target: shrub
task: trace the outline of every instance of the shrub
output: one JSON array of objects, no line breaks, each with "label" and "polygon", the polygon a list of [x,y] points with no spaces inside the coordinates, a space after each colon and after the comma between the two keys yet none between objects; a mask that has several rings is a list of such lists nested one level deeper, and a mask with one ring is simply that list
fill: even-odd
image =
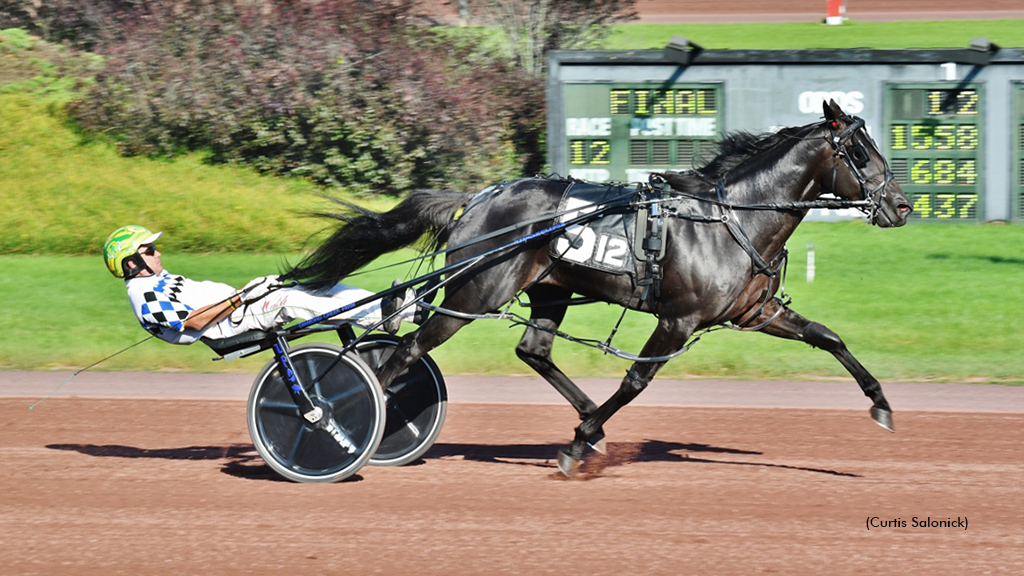
[{"label": "shrub", "polygon": [[148,5],[147,0],[0,0],[0,28],[21,28],[49,42],[67,44],[77,49],[92,50],[105,40],[115,36],[126,21],[143,16]]},{"label": "shrub", "polygon": [[52,103],[55,107],[72,99],[75,91],[89,83],[93,74],[102,67],[102,59],[93,54],[79,52],[68,49],[64,46],[48,42],[20,28],[0,29],[0,93],[19,93],[30,94],[38,99]]},{"label": "shrub", "polygon": [[480,54],[470,43],[436,34],[430,28],[406,25],[412,2],[368,2],[364,0],[280,1],[235,4],[209,0],[186,0],[148,5],[146,17],[132,20],[117,39],[103,48],[107,66],[85,98],[72,104],[70,113],[87,131],[112,135],[123,154],[171,157],[190,150],[206,150],[212,162],[249,164],[266,173],[303,176],[319,184],[364,192],[401,193],[421,186],[471,188],[541,167],[544,152],[539,145],[544,123],[543,86],[537,81],[522,82],[504,63]]}]

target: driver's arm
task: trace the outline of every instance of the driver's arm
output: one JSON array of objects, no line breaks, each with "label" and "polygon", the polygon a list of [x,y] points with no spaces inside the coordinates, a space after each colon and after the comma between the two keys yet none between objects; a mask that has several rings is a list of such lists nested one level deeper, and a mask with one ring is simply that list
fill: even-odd
[{"label": "driver's arm", "polygon": [[202,330],[230,315],[241,303],[241,297],[236,294],[226,300],[219,302],[191,311],[184,321],[184,328],[191,330]]}]

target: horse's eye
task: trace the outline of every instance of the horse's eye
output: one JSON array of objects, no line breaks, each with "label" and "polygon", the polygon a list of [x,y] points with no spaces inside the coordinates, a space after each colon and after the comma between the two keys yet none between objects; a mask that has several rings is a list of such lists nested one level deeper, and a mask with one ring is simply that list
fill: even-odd
[{"label": "horse's eye", "polygon": [[849,149],[849,155],[852,162],[859,168],[864,168],[870,160],[870,156],[864,147],[858,143],[854,143]]}]

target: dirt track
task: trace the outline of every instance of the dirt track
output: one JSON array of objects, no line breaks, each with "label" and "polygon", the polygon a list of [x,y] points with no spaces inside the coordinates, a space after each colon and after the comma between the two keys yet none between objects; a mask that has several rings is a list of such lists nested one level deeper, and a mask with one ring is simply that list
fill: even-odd
[{"label": "dirt track", "polygon": [[[1024,461],[1024,412],[1018,403],[988,412],[927,397],[956,393],[967,402],[973,389],[941,387],[917,388],[919,410],[896,411],[897,434],[889,434],[871,422],[863,409],[629,406],[606,426],[615,458],[589,464],[585,480],[568,482],[557,477],[552,457],[568,440],[575,416],[566,405],[453,402],[439,442],[419,464],[401,468],[366,468],[346,483],[301,486],[279,480],[255,454],[245,428],[244,400],[89,398],[55,397],[31,412],[26,408],[54,385],[49,383],[20,398],[0,398],[0,455],[5,465],[0,485],[0,573],[5,575],[154,576],[308,573],[449,575],[502,574],[789,574],[1024,574]],[[642,0],[637,4],[648,21],[715,21],[729,11],[733,18],[796,19],[824,8],[824,1],[703,3]],[[851,1],[849,14],[900,11],[917,15],[962,8],[964,3],[941,0],[894,2]],[[1018,0],[971,3],[975,15],[1020,9]],[[914,518],[967,520],[967,528],[914,527]],[[687,19],[660,8],[685,6]],[[893,527],[867,528],[871,518]]]},{"label": "dirt track", "polygon": [[[640,23],[784,22],[811,22],[823,20],[826,14],[826,0],[732,0],[728,2],[713,2],[690,0],[637,0],[635,5]],[[974,19],[1024,19],[1024,7],[1019,0],[984,0],[969,3],[959,0],[845,0],[846,16],[855,21],[888,21]],[[421,3],[419,12],[439,22],[458,22],[458,2],[454,0],[426,0]]]},{"label": "dirt track", "polygon": [[[1024,569],[1024,486],[1022,390],[981,386],[977,396],[995,394],[1007,412],[896,411],[897,434],[889,434],[870,421],[865,410],[629,406],[607,425],[613,458],[589,461],[585,479],[568,481],[557,476],[552,457],[569,440],[575,417],[568,405],[452,403],[441,438],[421,462],[402,468],[365,468],[346,482],[327,485],[300,485],[279,480],[257,456],[246,433],[244,401],[55,397],[29,412],[33,398],[0,398],[0,456],[6,464],[0,483],[0,572],[6,575],[91,575],[272,574],[318,571],[334,574],[723,574],[1020,574]],[[948,388],[908,384],[901,403],[912,405],[910,390],[924,401]],[[967,527],[913,527],[914,518],[967,520]],[[872,518],[898,526],[867,529]],[[958,387],[970,397],[974,387]]]}]

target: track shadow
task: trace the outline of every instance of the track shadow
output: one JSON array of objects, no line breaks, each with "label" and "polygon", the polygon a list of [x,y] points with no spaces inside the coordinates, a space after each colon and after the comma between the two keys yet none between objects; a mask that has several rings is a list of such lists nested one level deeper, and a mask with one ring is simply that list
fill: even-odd
[{"label": "track shadow", "polygon": [[[826,469],[803,467],[746,460],[734,460],[716,459],[705,455],[717,455],[761,456],[762,452],[698,444],[647,440],[639,443],[609,443],[607,454],[592,453],[585,457],[580,473],[572,479],[587,480],[602,476],[610,468],[636,462],[679,462],[695,464],[718,464],[775,468],[855,478],[860,475]],[[557,451],[565,447],[561,444],[506,445],[456,444],[438,444],[434,445],[423,457],[428,459],[460,456],[468,460],[513,465],[554,468]]]},{"label": "track shadow", "polygon": [[[435,443],[424,456],[425,459],[461,456],[468,460],[487,462],[498,462],[509,459],[524,460],[553,460],[558,451],[566,446],[562,444],[520,444],[498,445],[466,444],[453,444]],[[759,452],[712,446],[705,444],[686,444],[648,440],[642,443],[634,461],[679,461],[684,459],[672,451],[760,455]]]},{"label": "track shadow", "polygon": [[1024,259],[1020,258],[998,256],[956,255],[941,253],[939,254],[932,254],[924,256],[926,259],[939,260],[978,260],[988,262],[994,264],[1020,266],[1024,266]]},{"label": "track shadow", "polygon": [[[579,474],[573,480],[589,480],[603,476],[611,468],[637,462],[678,462],[696,464],[717,464],[774,468],[816,473],[845,477],[860,477],[859,475],[826,469],[803,467],[748,460],[717,459],[706,455],[762,456],[761,452],[699,444],[646,440],[638,443],[609,443],[608,454],[591,453],[585,459]],[[160,449],[148,449],[119,445],[69,444],[50,444],[47,449],[73,451],[91,456],[133,459],[150,458],[173,460],[225,460],[221,467],[223,473],[242,479],[272,481],[287,481],[266,465],[251,444],[238,444],[223,446],[200,446]],[[558,450],[565,447],[561,444],[520,444],[498,445],[436,443],[415,465],[423,465],[425,460],[460,456],[467,460],[508,465],[529,466],[550,469],[556,468],[555,460]],[[343,482],[357,482],[364,479],[356,473]],[[557,473],[552,477],[565,479]]]},{"label": "track shadow", "polygon": [[[50,444],[46,448],[56,450],[75,451],[89,456],[134,459],[145,458],[175,460],[225,460],[221,467],[221,472],[241,479],[288,482],[276,473],[265,463],[251,444],[236,444],[224,446],[199,446],[159,449],[148,449],[119,445],[65,444]],[[362,477],[357,474],[344,480],[344,482],[362,481]]]}]

